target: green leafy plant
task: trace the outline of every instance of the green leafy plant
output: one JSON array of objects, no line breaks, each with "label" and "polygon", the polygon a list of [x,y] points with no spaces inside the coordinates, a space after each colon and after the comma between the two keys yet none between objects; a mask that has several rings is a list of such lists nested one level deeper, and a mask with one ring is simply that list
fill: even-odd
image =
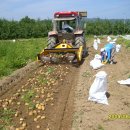
[{"label": "green leafy plant", "polygon": [[21,98],[23,102],[24,101],[26,103],[28,103],[30,108],[33,109],[35,108],[35,105],[32,101],[35,96],[35,92],[32,90],[27,91],[24,95],[23,94]]},{"label": "green leafy plant", "polygon": [[6,109],[6,110],[1,109],[0,112],[0,130],[6,130],[6,127],[12,125],[12,118],[15,113],[14,111],[10,109]]},{"label": "green leafy plant", "polygon": [[41,75],[38,77],[38,82],[41,84],[47,84],[48,80],[46,79],[47,78]]},{"label": "green leafy plant", "polygon": [[117,40],[118,45],[119,44],[122,44],[126,46],[126,48],[129,48],[130,46],[130,40],[127,40],[121,37],[120,36]]},{"label": "green leafy plant", "polygon": [[83,77],[87,77],[91,76],[91,75],[89,71],[85,71],[82,75]]},{"label": "green leafy plant", "polygon": [[38,52],[39,54],[41,50],[45,47],[47,43],[46,42],[46,38],[42,39],[38,38],[39,39],[29,39],[19,40],[14,43],[12,41],[8,40],[1,40],[0,43],[0,77],[9,75],[10,74],[15,70],[24,66],[28,64],[28,63],[33,61],[36,60]]},{"label": "green leafy plant", "polygon": [[48,73],[50,73],[54,72],[54,67],[48,67],[47,70]]}]

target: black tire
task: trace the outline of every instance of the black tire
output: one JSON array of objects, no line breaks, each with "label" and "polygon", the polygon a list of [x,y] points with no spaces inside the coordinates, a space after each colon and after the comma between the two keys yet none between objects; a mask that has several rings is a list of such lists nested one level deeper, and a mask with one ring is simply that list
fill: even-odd
[{"label": "black tire", "polygon": [[85,41],[83,36],[79,36],[75,38],[75,47],[85,46],[84,45],[84,43]]},{"label": "black tire", "polygon": [[75,38],[75,47],[80,48],[78,47],[83,46],[83,55],[81,56],[86,57],[87,53],[86,45],[85,40],[86,39],[82,36],[79,36]]},{"label": "black tire", "polygon": [[54,37],[49,37],[48,40],[48,47],[46,48],[51,49],[56,45],[56,38]]}]

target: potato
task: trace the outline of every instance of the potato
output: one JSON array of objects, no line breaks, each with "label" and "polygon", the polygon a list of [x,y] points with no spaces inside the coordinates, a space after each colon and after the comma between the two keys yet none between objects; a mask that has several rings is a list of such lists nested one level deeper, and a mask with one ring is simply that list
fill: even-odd
[{"label": "potato", "polygon": [[40,111],[42,109],[42,105],[39,105],[38,108]]},{"label": "potato", "polygon": [[15,117],[18,117],[18,113],[17,114],[16,112]]},{"label": "potato", "polygon": [[17,105],[20,105],[22,103],[18,102],[17,101]]},{"label": "potato", "polygon": [[24,123],[23,122],[22,127],[26,127],[27,125],[28,124]]},{"label": "potato", "polygon": [[35,110],[33,110],[33,114],[35,114],[36,116],[37,112],[36,110]]},{"label": "potato", "polygon": [[37,119],[41,118],[41,115],[39,115],[36,117]]},{"label": "potato", "polygon": [[16,128],[15,130],[20,130],[20,128]]},{"label": "potato", "polygon": [[31,111],[27,114],[31,116],[32,114],[33,116],[33,111]]},{"label": "potato", "polygon": [[38,119],[36,118],[34,118],[35,123]]},{"label": "potato", "polygon": [[25,119],[21,118],[20,117],[20,121],[23,121]]},{"label": "potato", "polygon": [[35,127],[39,129],[40,127],[40,125],[38,125]]},{"label": "potato", "polygon": [[45,110],[45,106],[42,106],[42,110],[44,111]]},{"label": "potato", "polygon": [[45,116],[41,116],[41,119],[45,119],[46,117]]}]

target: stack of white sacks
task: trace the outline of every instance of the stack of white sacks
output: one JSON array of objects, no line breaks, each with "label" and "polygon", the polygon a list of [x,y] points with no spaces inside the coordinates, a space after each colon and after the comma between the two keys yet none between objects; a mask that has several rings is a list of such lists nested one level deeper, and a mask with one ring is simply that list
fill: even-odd
[{"label": "stack of white sacks", "polygon": [[[95,101],[95,102],[104,104],[108,105],[108,102],[106,94],[107,90],[107,73],[105,71],[101,71],[99,72],[95,75],[96,77],[93,83],[90,88],[89,93],[89,95],[88,100]],[[104,64],[101,63],[101,56],[97,54],[96,54],[94,58],[90,63],[90,65],[93,69],[97,69],[101,68]],[[114,44],[116,48],[116,52],[119,52],[121,48],[121,45],[117,44],[116,46],[116,40],[117,40],[116,38],[113,40],[112,41],[110,36],[107,37],[107,42]],[[98,44],[100,44],[100,38],[99,41],[96,39],[95,38],[93,46],[96,51],[98,48]],[[129,85],[130,83],[130,78],[126,80],[123,80],[117,82],[121,84],[125,84]]]}]

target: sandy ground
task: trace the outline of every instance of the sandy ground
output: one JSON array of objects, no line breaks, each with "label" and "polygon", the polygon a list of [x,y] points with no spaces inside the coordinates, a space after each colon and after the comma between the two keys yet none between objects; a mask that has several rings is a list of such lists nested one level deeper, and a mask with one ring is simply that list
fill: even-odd
[{"label": "sandy ground", "polygon": [[[130,74],[130,51],[126,50],[127,49],[123,46],[120,51],[115,57],[115,61],[117,61],[117,64],[111,64],[113,65],[108,64],[98,70],[91,70],[93,69],[89,66],[89,62],[94,58],[95,52],[91,46],[89,49],[89,55],[86,59],[80,70],[80,73],[78,79],[78,83],[76,87],[75,88],[75,107],[74,105],[75,112],[73,118],[72,129],[75,130],[130,130],[130,118],[129,119],[108,119],[110,118],[112,114],[123,115],[129,115],[129,118],[130,116],[130,87],[129,87],[125,85],[120,85],[116,82],[119,80],[124,80],[128,78]],[[89,90],[95,78],[94,75],[101,70],[105,71],[108,75],[107,77],[108,83],[108,89],[109,97],[108,99],[109,105],[104,105],[93,102],[87,100],[89,95]],[[85,75],[83,77],[83,74],[87,74]],[[105,40],[102,41],[105,43]]]},{"label": "sandy ground", "polygon": [[[92,46],[93,42],[93,39],[88,39],[87,43],[89,55],[85,59],[83,63],[80,67],[76,67],[71,65],[62,64],[64,65],[51,65],[41,66],[28,74],[23,78],[18,83],[11,87],[7,92],[2,94],[0,98],[0,110],[2,111],[5,109],[11,109],[15,111],[15,115],[12,116],[13,124],[9,124],[8,129],[11,130],[16,130],[17,127],[21,130],[76,130],[130,130],[130,119],[109,119],[112,114],[123,115],[130,115],[130,87],[124,85],[120,85],[116,82],[119,80],[127,79],[130,74],[130,51],[123,46],[122,45],[121,51],[114,57],[117,63],[112,65],[108,64],[101,68],[102,69],[94,70],[92,69],[89,64],[92,59],[93,59],[95,54],[100,52],[94,50]],[[95,78],[94,75],[101,70],[105,71],[109,75],[107,76],[108,84],[108,91],[109,95],[108,100],[109,105],[98,104],[94,102],[88,101],[88,96],[89,90]],[[25,96],[30,90],[35,93],[33,97],[30,97],[31,101],[28,102],[33,104],[35,108],[30,108],[30,104],[27,103],[27,101],[22,99],[23,95]],[[36,108],[36,104],[42,104],[45,108],[43,109]],[[103,46],[107,39],[102,39],[101,42],[100,48]],[[1,119],[0,121],[0,126],[4,123]],[[23,121],[19,122],[22,117]],[[1,127],[0,130],[4,130]]]}]

